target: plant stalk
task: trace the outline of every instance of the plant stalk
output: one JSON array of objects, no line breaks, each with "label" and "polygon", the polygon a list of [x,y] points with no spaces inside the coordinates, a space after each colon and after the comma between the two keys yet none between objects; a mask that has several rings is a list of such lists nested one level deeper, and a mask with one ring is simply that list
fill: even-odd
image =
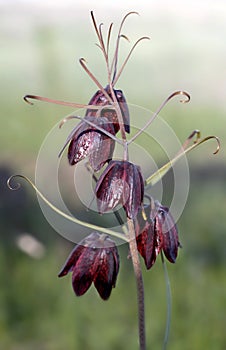
[{"label": "plant stalk", "polygon": [[137,292],[138,314],[138,322],[139,336],[139,340],[140,350],[146,350],[146,343],[145,320],[145,311],[144,292],[144,288],[142,272],[138,253],[136,240],[135,235],[135,231],[133,221],[129,218],[127,222],[128,224],[128,229],[129,241],[130,253],[133,265],[136,281]]},{"label": "plant stalk", "polygon": [[[138,324],[139,340],[139,344],[140,350],[146,350],[146,344],[145,321],[145,316],[144,293],[144,288],[142,272],[137,248],[136,237],[133,220],[128,218],[127,219],[128,229],[128,233],[127,238],[129,242],[130,253],[134,270],[136,281],[137,293],[138,315]],[[113,88],[113,84],[109,79],[109,85],[116,112],[118,120],[120,126],[120,130],[123,143],[123,157],[124,161],[129,161],[128,145],[122,113]]]}]

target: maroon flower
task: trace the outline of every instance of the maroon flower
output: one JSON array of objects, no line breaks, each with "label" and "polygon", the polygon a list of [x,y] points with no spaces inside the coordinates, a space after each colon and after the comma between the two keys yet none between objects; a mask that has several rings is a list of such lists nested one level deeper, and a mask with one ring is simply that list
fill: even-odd
[{"label": "maroon flower", "polygon": [[147,217],[147,221],[143,218],[142,211],[139,212],[135,220],[135,224],[137,247],[139,252],[144,259],[147,269],[151,268],[155,262],[158,255],[162,249],[166,257],[171,263],[175,263],[177,257],[178,249],[180,245],[178,238],[178,234],[176,225],[170,213],[168,208],[163,206],[156,200],[153,204],[148,205],[145,209],[145,213]]},{"label": "maroon flower", "polygon": [[[80,161],[88,156],[90,164],[95,172],[96,171],[100,170],[102,166],[112,158],[113,153],[115,145],[115,141],[105,134],[94,127],[82,120],[69,136],[63,149],[64,149],[69,142],[70,142],[68,150],[68,158],[70,165],[76,164]],[[87,120],[102,128],[113,135],[115,135],[115,131],[113,125],[109,123],[108,119],[104,117],[99,118],[90,116],[86,118]]]},{"label": "maroon flower", "polygon": [[[115,90],[114,88],[114,92],[121,111],[124,124],[125,130],[128,134],[130,131],[130,117],[128,107],[123,92],[120,90]],[[117,115],[115,110],[111,109],[104,109],[101,113],[101,117],[106,117],[109,121],[113,123],[115,130],[116,134],[118,132],[120,128]],[[96,105],[103,106],[108,105],[110,104],[108,100],[101,90],[98,90],[91,99],[89,103],[91,105]],[[85,117],[90,116],[94,116],[97,114],[97,110],[88,109]],[[112,98],[112,94],[111,94],[109,86],[108,85],[105,89],[105,90],[111,99]]]},{"label": "maroon flower", "polygon": [[69,256],[64,266],[58,276],[61,277],[66,275],[72,270],[72,284],[74,291],[77,296],[83,295],[89,288],[93,282],[100,296],[103,300],[107,300],[111,294],[112,288],[116,286],[116,281],[119,269],[119,257],[116,245],[106,234],[99,234],[98,232],[94,232],[84,239],[77,245],[75,247]]},{"label": "maroon flower", "polygon": [[118,204],[122,204],[126,212],[127,218],[134,218],[137,214],[143,200],[144,186],[143,178],[139,167],[127,161],[116,161],[112,160],[108,165],[100,177],[96,185],[95,194],[96,192],[98,209],[100,213],[104,213],[115,208]]},{"label": "maroon flower", "polygon": [[149,218],[146,220],[143,218],[142,211],[139,211],[135,221],[135,226],[137,246],[139,252],[144,259],[147,269],[150,269],[155,262],[156,258],[159,253],[161,249],[161,242],[156,232],[155,227],[155,220],[153,216],[153,211],[150,204],[146,209],[147,214]]},{"label": "maroon flower", "polygon": [[162,248],[164,253],[166,257],[171,263],[175,263],[177,257],[178,251],[178,247],[180,247],[177,228],[174,220],[172,216],[167,207],[163,206],[158,202],[156,202],[157,215],[156,216],[155,223],[155,227],[156,231],[159,236],[162,235]]}]

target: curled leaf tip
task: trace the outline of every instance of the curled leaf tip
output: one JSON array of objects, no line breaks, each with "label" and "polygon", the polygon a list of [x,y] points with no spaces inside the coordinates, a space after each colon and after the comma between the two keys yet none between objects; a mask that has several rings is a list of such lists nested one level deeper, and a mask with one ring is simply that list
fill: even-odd
[{"label": "curled leaf tip", "polygon": [[32,98],[34,97],[31,95],[25,95],[23,98],[23,100],[27,103],[31,105],[35,105],[30,101],[27,99]]},{"label": "curled leaf tip", "polygon": [[81,57],[79,60],[80,64],[84,64],[88,62],[84,59],[86,58]]},{"label": "curled leaf tip", "polygon": [[217,144],[217,148],[216,149],[213,153],[214,155],[218,153],[220,149],[221,145],[220,140],[217,136],[213,135],[209,136],[208,136],[204,138],[195,144],[198,145],[204,143],[209,140],[213,139],[216,140]]},{"label": "curled leaf tip", "polygon": [[132,14],[136,14],[136,15],[140,16],[138,12],[134,11],[130,11],[130,12],[126,14],[125,18]]},{"label": "curled leaf tip", "polygon": [[150,40],[152,39],[148,36],[144,36],[139,39],[140,40]]},{"label": "curled leaf tip", "polygon": [[21,187],[20,183],[16,183],[13,187],[12,184],[11,185],[13,179],[17,177],[23,177],[23,176],[15,174],[15,175],[10,176],[7,181],[7,185],[9,189],[15,191],[13,190],[17,190]]},{"label": "curled leaf tip", "polygon": [[60,122],[59,127],[59,129],[61,129],[63,125],[67,122],[67,119],[65,118]]},{"label": "curled leaf tip", "polygon": [[188,93],[185,91],[178,91],[174,93],[175,95],[173,96],[177,95],[181,95],[187,97],[184,99],[180,99],[180,102],[183,103],[187,103],[189,102],[191,98],[189,94],[190,93]]},{"label": "curled leaf tip", "polygon": [[[212,139],[216,140],[217,144],[217,148],[216,149],[213,153],[214,155],[218,153],[221,145],[218,137],[214,135],[208,136],[204,138],[200,139],[200,131],[198,130],[194,130],[185,141],[180,150],[173,159],[163,166],[148,178],[145,181],[145,186],[150,185],[151,183],[152,186],[158,182],[171,168],[179,159],[192,150],[209,140]],[[196,135],[196,139],[193,144],[188,147],[188,145],[189,141]]]},{"label": "curled leaf tip", "polygon": [[217,147],[215,151],[213,153],[214,155],[218,153],[220,150],[221,145],[220,140],[217,136],[212,136],[209,138],[211,138],[215,139],[217,143]]},{"label": "curled leaf tip", "polygon": [[121,33],[120,38],[123,38],[129,42],[130,42],[129,38],[127,38],[129,37],[123,34],[122,35]]},{"label": "curled leaf tip", "polygon": [[59,129],[61,129],[66,122],[72,119],[77,119],[75,118],[79,119],[79,117],[75,116],[68,116],[66,117],[61,121],[59,125]]}]

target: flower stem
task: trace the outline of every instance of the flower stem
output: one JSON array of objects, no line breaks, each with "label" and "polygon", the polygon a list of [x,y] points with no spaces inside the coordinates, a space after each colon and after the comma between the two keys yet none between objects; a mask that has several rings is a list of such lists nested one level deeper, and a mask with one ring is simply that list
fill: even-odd
[{"label": "flower stem", "polygon": [[138,312],[138,316],[139,336],[139,340],[140,350],[145,350],[146,348],[146,344],[145,323],[145,314],[144,293],[144,288],[142,272],[137,247],[137,242],[136,244],[134,225],[132,220],[128,219],[127,223],[128,223],[129,238],[129,242],[130,252],[136,279],[137,292]]}]

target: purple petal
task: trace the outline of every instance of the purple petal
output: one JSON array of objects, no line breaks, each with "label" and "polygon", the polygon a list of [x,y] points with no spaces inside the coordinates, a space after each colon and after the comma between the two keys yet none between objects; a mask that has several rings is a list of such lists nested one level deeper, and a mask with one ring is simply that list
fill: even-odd
[{"label": "purple petal", "polygon": [[113,209],[119,204],[122,204],[126,212],[128,218],[134,218],[137,214],[143,200],[144,186],[143,179],[139,167],[130,162],[124,161],[111,161],[97,182],[95,192],[98,200],[97,201],[98,209],[100,213],[103,213]]},{"label": "purple petal", "polygon": [[[136,217],[137,214],[143,200],[144,190],[144,183],[143,178],[141,174],[140,168],[132,163],[128,162],[125,166],[124,173],[125,171],[126,177],[126,183],[128,184],[129,188],[129,194],[126,193],[126,198],[124,198],[125,202],[124,206],[127,216],[127,217],[132,218]],[[126,187],[123,188],[126,189]]]},{"label": "purple petal", "polygon": [[84,246],[80,244],[79,244],[74,247],[74,248],[67,259],[63,267],[58,275],[58,277],[60,277],[64,276],[68,274],[68,272],[71,272],[76,264],[80,256],[81,255],[84,248]]},{"label": "purple petal", "polygon": [[130,133],[130,118],[128,106],[124,95],[122,91],[120,90],[114,90],[116,95],[117,100],[119,104],[119,106],[121,110],[124,124],[125,130],[128,133]]},{"label": "purple petal", "polygon": [[[93,133],[92,138],[92,148],[89,155],[89,160],[90,164],[94,171],[97,171],[101,169],[105,163],[110,161],[112,158],[115,146],[115,141],[103,133],[97,131]],[[113,135],[115,134],[115,131],[113,125],[109,123],[106,119],[107,118],[99,118],[98,126],[99,126]]]},{"label": "purple petal", "polygon": [[82,295],[88,290],[91,285],[99,265],[98,252],[98,248],[91,248],[85,247],[83,253],[78,260],[76,265],[73,270],[72,279],[72,283],[74,291],[77,296],[81,296]]},{"label": "purple petal", "polygon": [[109,298],[116,279],[115,274],[115,262],[114,257],[110,250],[106,249],[101,249],[99,256],[99,261],[101,261],[94,280],[94,284],[99,294],[103,300],[107,300]]},{"label": "purple petal", "polygon": [[[115,145],[115,141],[111,138],[96,128],[91,126],[83,120],[80,124],[78,128],[76,128],[71,140],[68,150],[68,159],[70,164],[72,165],[76,164],[83,159],[88,156],[91,165],[94,171],[98,171],[107,161],[111,160],[113,153]],[[115,135],[114,127],[105,117],[99,118],[89,116],[84,118],[105,130],[111,134]]]},{"label": "purple petal", "polygon": [[167,207],[160,206],[158,210],[158,212],[157,216],[159,221],[159,225],[161,225],[162,239],[162,246],[164,253],[166,257],[171,263],[175,263],[177,257],[179,244],[178,233],[176,225],[173,218],[170,213]]},{"label": "purple petal", "polygon": [[123,169],[120,161],[111,161],[100,177],[96,185],[95,192],[98,200],[97,203],[99,212],[102,213],[111,210],[116,207],[120,202],[121,204],[123,190],[124,186],[124,182],[122,178],[123,176]]},{"label": "purple petal", "polygon": [[[115,90],[114,88],[114,92],[121,111],[124,124],[125,130],[128,134],[130,131],[130,118],[128,106],[126,102],[126,100],[122,91],[120,90]],[[118,132],[120,128],[117,115],[114,109],[103,109],[101,113],[101,117],[105,117],[112,123],[113,123],[115,130],[116,134]],[[105,96],[101,90],[98,90],[91,99],[89,103],[90,105],[105,106],[110,104],[108,100]],[[97,114],[97,110],[87,109],[86,116],[96,116]],[[105,90],[111,99],[112,97],[111,92],[109,87],[108,85],[105,89]]]},{"label": "purple petal", "polygon": [[153,223],[147,223],[146,228],[140,233],[138,235],[136,239],[137,241],[137,247],[139,252],[144,259],[145,263],[147,269],[150,269],[152,267],[156,260],[157,255],[155,250],[156,240]]},{"label": "purple petal", "polygon": [[76,245],[66,262],[63,268],[59,274],[59,278],[65,275],[70,271],[73,271],[72,276],[72,284],[74,291],[77,296],[83,295],[89,288],[93,281],[101,298],[105,300],[108,299],[111,293],[112,287],[115,287],[116,280],[119,268],[119,258],[117,248],[113,240],[112,240],[105,234],[101,234],[97,232],[92,232],[91,234],[81,241],[79,245]]},{"label": "purple petal", "polygon": [[114,259],[114,268],[112,282],[112,286],[115,287],[116,285],[117,276],[119,271],[120,261],[118,251],[116,246],[112,248],[111,251],[113,255]]},{"label": "purple petal", "polygon": [[[69,145],[68,152],[68,156],[69,164],[72,165],[76,164],[83,159],[89,154],[90,150],[92,147],[92,131],[88,131],[90,132],[81,133],[78,138],[73,138],[70,143]],[[98,138],[101,135],[97,135]]]}]

